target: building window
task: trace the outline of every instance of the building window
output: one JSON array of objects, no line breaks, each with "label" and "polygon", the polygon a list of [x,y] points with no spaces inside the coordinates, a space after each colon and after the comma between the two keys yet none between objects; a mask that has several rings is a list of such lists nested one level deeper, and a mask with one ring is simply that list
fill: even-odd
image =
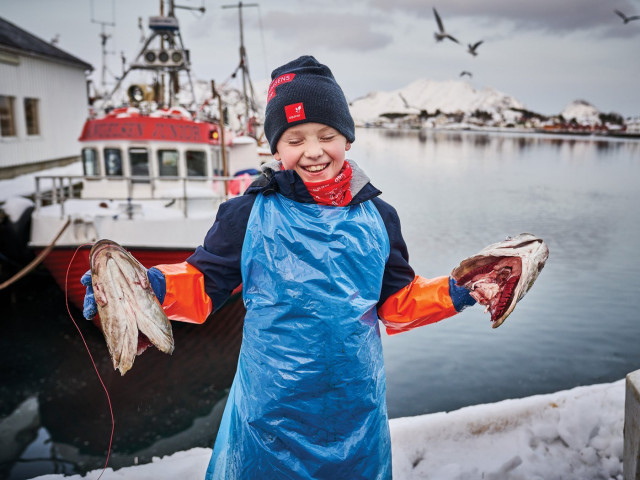
[{"label": "building window", "polygon": [[203,151],[187,151],[186,153],[187,175],[190,177],[202,177],[206,176],[206,153]]},{"label": "building window", "polygon": [[39,100],[35,98],[24,98],[24,106],[26,123],[27,135],[40,135],[39,124]]},{"label": "building window", "polygon": [[178,176],[178,163],[179,155],[176,150],[158,150],[158,156],[159,176]]},{"label": "building window", "polygon": [[15,120],[15,108],[14,110],[15,97],[0,95],[0,136],[5,137],[16,137]]}]

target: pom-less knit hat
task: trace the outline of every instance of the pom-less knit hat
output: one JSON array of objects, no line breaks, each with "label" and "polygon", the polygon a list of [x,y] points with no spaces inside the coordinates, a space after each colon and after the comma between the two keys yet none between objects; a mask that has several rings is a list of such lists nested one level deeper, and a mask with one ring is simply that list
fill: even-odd
[{"label": "pom-less knit hat", "polygon": [[316,60],[313,56],[302,56],[276,69],[270,75],[272,80],[268,92],[264,128],[272,153],[276,153],[276,146],[279,139],[286,129],[292,126],[313,121],[333,127],[351,142],[355,141],[355,128],[344,93],[336,81],[330,69]]}]

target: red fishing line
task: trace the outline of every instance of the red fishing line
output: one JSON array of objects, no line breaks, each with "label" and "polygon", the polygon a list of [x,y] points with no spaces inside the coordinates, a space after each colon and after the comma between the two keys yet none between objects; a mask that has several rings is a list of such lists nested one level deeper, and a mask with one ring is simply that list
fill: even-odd
[{"label": "red fishing line", "polygon": [[97,376],[104,390],[108,403],[112,425],[106,461],[102,471],[96,480],[100,479],[106,470],[109,460],[115,428],[115,424],[112,404],[108,390],[99,372],[88,345],[79,327],[70,311],[68,299],[68,277],[70,268],[76,255],[81,248],[92,244],[88,243],[79,246],[75,251],[69,263],[65,278],[65,302],[68,313],[71,319],[79,333],[92,363]]}]

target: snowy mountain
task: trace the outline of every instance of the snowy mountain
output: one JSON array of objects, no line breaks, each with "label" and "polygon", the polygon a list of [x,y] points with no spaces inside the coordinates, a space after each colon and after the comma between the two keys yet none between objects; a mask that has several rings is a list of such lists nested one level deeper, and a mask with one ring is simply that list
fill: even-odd
[{"label": "snowy mountain", "polygon": [[481,90],[475,90],[468,83],[461,81],[438,81],[423,79],[419,79],[403,88],[389,92],[373,92],[364,97],[354,100],[350,105],[352,115],[357,124],[362,124],[379,120],[382,115],[397,114],[418,114],[423,111],[433,114],[438,110],[442,113],[448,114],[457,113],[471,113],[477,110],[499,115],[510,108],[525,109],[524,105],[513,97],[488,87]]},{"label": "snowy mountain", "polygon": [[562,117],[566,120],[570,121],[574,119],[581,124],[595,124],[600,123],[599,114],[601,113],[592,105],[584,100],[576,100],[567,105],[561,113]]}]

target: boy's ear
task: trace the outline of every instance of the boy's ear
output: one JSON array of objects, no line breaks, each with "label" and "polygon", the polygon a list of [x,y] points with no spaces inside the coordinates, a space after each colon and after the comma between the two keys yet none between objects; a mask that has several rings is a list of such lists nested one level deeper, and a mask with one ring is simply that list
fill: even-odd
[{"label": "boy's ear", "polygon": [[280,154],[276,151],[273,155],[274,158],[279,161],[281,160]]},{"label": "boy's ear", "polygon": [[346,151],[350,150],[351,147],[351,143],[350,142],[346,142],[345,151]]}]

